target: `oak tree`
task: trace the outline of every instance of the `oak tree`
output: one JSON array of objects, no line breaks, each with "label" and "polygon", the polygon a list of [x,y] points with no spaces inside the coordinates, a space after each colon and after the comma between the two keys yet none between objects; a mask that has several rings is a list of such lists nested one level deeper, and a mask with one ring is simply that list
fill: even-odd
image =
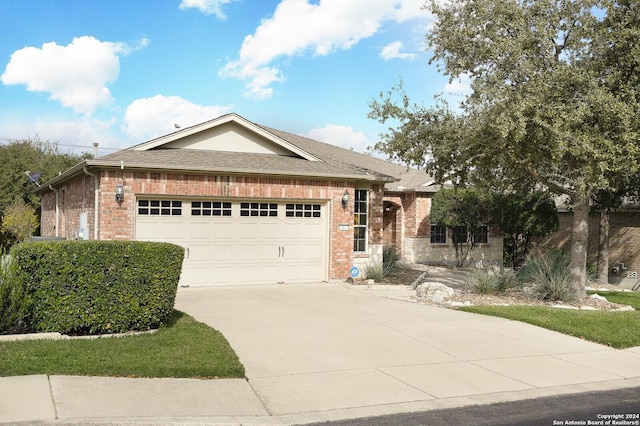
[{"label": "oak tree", "polygon": [[615,190],[616,176],[638,172],[636,159],[640,153],[639,133],[640,109],[638,54],[640,34],[640,20],[637,2],[630,0],[428,0],[427,6],[436,18],[426,40],[433,53],[431,61],[452,79],[468,77],[472,93],[462,103],[458,114],[442,103],[430,108],[412,105],[404,95],[400,104],[393,100],[392,92],[371,103],[370,116],[382,122],[393,119],[400,120],[400,128],[383,136],[377,148],[417,165],[422,164],[441,176],[451,173],[465,180],[470,176],[490,180],[501,179],[509,185],[517,185],[519,181],[535,182],[555,193],[570,196],[573,212],[571,259],[572,286],[578,297],[585,297],[589,202],[595,191]]}]

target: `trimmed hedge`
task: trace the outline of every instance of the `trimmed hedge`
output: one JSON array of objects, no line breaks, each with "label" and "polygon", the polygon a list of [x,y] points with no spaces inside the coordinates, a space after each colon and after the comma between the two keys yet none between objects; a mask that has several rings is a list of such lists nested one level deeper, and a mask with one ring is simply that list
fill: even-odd
[{"label": "trimmed hedge", "polygon": [[16,266],[15,277],[31,297],[32,309],[28,323],[35,332],[58,332],[71,335],[118,333],[134,330],[146,330],[160,326],[168,321],[172,313],[185,249],[171,243],[126,241],[44,241],[22,243],[13,247],[11,253]]},{"label": "trimmed hedge", "polygon": [[5,334],[18,334],[25,333],[30,331],[26,321],[30,314],[32,307],[30,295],[26,294],[25,288],[19,284],[15,278],[15,263],[11,261],[11,257],[2,255],[0,258],[0,335]]}]

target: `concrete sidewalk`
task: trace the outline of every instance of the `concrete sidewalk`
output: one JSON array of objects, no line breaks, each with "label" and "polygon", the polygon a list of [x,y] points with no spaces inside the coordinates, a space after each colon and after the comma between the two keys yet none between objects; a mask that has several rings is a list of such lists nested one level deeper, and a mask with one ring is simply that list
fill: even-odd
[{"label": "concrete sidewalk", "polygon": [[640,386],[640,348],[617,350],[521,323],[398,300],[409,294],[410,288],[397,286],[392,288],[325,284],[305,284],[196,288],[180,289],[176,307],[221,331],[227,338],[245,366],[248,379],[222,380],[94,378],[59,376],[0,377],[0,422],[38,424],[296,424],[534,398],[543,396]]}]

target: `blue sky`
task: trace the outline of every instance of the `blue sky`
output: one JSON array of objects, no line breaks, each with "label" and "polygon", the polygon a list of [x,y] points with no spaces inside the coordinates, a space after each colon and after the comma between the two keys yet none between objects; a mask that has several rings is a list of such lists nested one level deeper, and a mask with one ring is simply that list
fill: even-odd
[{"label": "blue sky", "polygon": [[33,137],[60,143],[62,150],[93,152],[92,143],[99,142],[101,155],[175,131],[174,123],[185,127],[234,111],[250,121],[364,152],[386,128],[366,117],[370,100],[402,79],[412,100],[431,104],[434,95],[457,89],[428,62],[430,55],[425,49],[424,38],[431,20],[428,12],[421,9],[424,0],[58,0],[4,0],[0,8],[0,25],[4,31],[0,41],[0,142]]}]

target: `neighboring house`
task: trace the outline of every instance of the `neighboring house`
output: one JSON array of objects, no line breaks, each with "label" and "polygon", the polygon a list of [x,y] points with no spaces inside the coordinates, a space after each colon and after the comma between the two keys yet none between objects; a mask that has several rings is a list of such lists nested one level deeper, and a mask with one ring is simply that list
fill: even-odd
[{"label": "neighboring house", "polygon": [[[609,214],[609,282],[624,287],[632,288],[640,285],[640,204],[638,200],[628,199],[623,204],[621,208]],[[573,221],[573,214],[564,201],[566,197],[557,197],[556,202],[559,220],[559,230],[540,240],[540,246],[557,248],[569,251],[571,243],[571,236]],[[598,251],[600,235],[600,212],[591,212],[589,219],[589,233],[587,249],[587,263],[595,267],[598,260]]]},{"label": "neighboring house", "polygon": [[[348,278],[352,267],[381,262],[383,245],[392,245],[410,262],[450,263],[454,255],[453,249],[442,230],[431,225],[428,218],[431,197],[438,189],[424,172],[299,136],[255,124],[236,114],[229,114],[99,158],[85,160],[35,190],[42,195],[42,235],[80,239],[169,241],[186,248],[181,285],[198,285],[323,281]],[[473,259],[500,264],[502,257],[502,238],[500,233],[487,229]]]}]

